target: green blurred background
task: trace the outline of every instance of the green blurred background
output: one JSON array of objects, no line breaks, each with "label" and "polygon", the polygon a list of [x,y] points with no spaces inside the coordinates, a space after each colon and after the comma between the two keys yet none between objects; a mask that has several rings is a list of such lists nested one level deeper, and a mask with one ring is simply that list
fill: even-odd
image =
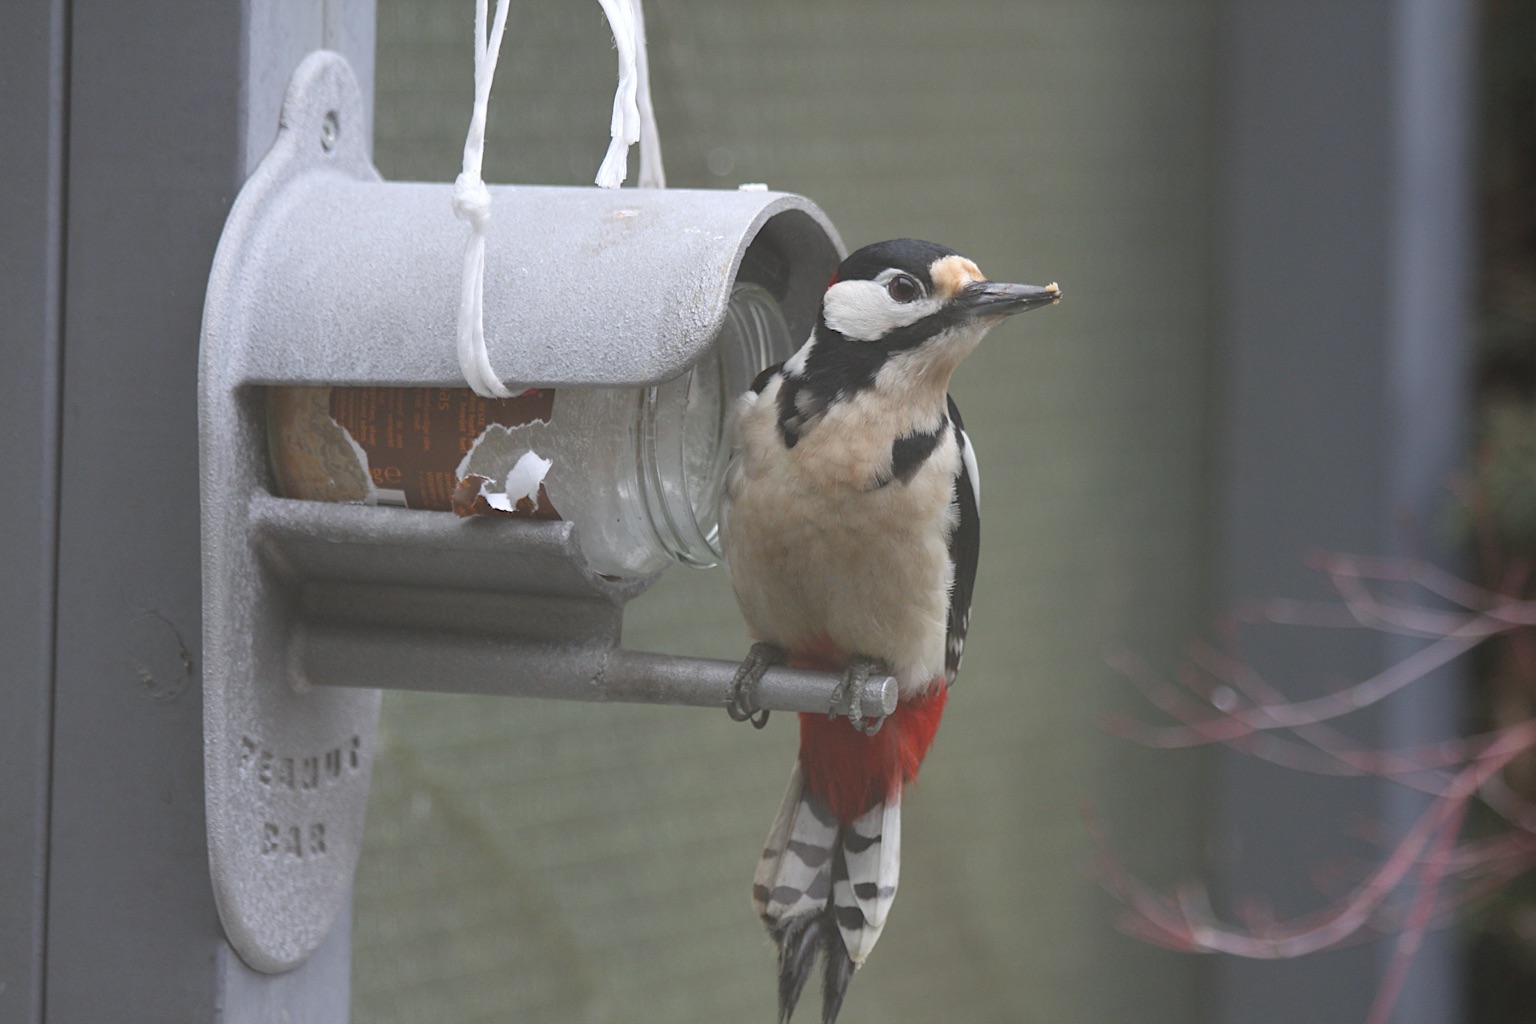
[{"label": "green blurred background", "polygon": [[[1130,702],[1104,658],[1124,646],[1164,661],[1208,618],[1209,255],[1213,149],[1214,6],[1206,0],[974,0],[970,3],[652,0],[646,5],[653,90],[670,186],[724,188],[751,181],[810,196],[826,210],[850,248],[893,235],[924,237],[960,248],[994,278],[1063,285],[1065,302],[999,328],[957,376],[954,391],[982,460],[984,548],[965,669],[920,785],[907,800],[902,893],[878,950],[855,980],[841,1021],[1191,1021],[1201,1001],[1201,961],[1153,950],[1114,932],[1117,906],[1096,888],[1080,807],[1091,803],[1115,825],[1132,868],[1164,882],[1197,864],[1203,788],[1200,759],[1137,751],[1098,728],[1105,711]],[[774,954],[748,903],[750,877],[795,754],[793,717],[780,716],[761,734],[706,711],[387,693],[355,910],[354,1022],[690,1022],[774,1019]],[[588,185],[605,151],[616,54],[597,3],[516,3],[490,108],[487,181]],[[376,163],[386,178],[451,181],[458,172],[471,95],[471,2],[378,0]],[[625,643],[638,649],[734,658],[748,645],[722,572],[673,569],[626,613]]]}]

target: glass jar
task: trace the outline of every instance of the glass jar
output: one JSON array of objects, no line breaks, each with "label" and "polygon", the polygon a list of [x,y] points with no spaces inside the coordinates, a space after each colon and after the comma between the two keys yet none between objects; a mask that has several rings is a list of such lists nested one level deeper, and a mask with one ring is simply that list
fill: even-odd
[{"label": "glass jar", "polygon": [[534,389],[508,400],[482,399],[466,389],[428,388],[274,387],[266,390],[268,433],[278,493],[292,498],[394,505],[411,508],[573,521],[583,553],[595,571],[620,578],[650,574],[673,562],[706,567],[719,562],[718,510],[730,450],[727,433],[730,408],[762,368],[787,358],[795,348],[777,300],[762,286],[740,281],[734,286],[721,333],[702,358],[683,375],[654,387]]}]

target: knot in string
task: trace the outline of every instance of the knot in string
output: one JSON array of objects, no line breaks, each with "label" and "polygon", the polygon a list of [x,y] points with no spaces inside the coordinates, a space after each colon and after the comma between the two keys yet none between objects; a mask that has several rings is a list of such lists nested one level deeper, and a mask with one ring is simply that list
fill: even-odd
[{"label": "knot in string", "polygon": [[490,217],[491,197],[481,175],[486,120],[491,87],[507,16],[508,0],[498,0],[495,16],[487,38],[487,0],[477,0],[475,25],[474,102],[463,154],[463,169],[455,183],[452,203],[455,215],[469,223],[471,230],[465,246],[460,304],[457,325],[457,356],[465,381],[480,397],[505,398],[512,395],[491,367],[484,339],[483,295],[485,260],[485,229]]},{"label": "knot in string", "polygon": [[484,182],[461,172],[455,182],[452,199],[453,209],[456,217],[469,223],[474,231],[483,233],[490,218],[491,196]]}]

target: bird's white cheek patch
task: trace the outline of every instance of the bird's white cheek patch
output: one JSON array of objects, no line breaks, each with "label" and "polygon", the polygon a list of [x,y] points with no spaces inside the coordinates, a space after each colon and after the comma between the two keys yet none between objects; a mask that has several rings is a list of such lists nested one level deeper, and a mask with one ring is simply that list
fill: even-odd
[{"label": "bird's white cheek patch", "polygon": [[938,310],[940,304],[936,300],[925,299],[909,303],[898,303],[889,296],[884,286],[874,281],[855,280],[836,283],[828,290],[823,301],[823,314],[828,327],[853,340],[870,341],[877,340],[895,329],[909,325]]}]

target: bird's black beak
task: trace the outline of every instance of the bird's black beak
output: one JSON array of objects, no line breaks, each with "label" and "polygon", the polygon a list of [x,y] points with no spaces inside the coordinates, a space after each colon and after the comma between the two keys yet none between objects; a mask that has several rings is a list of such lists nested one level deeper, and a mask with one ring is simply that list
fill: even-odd
[{"label": "bird's black beak", "polygon": [[1054,283],[1043,286],[976,281],[965,286],[956,297],[956,304],[973,318],[1000,318],[1059,302],[1062,290]]}]

